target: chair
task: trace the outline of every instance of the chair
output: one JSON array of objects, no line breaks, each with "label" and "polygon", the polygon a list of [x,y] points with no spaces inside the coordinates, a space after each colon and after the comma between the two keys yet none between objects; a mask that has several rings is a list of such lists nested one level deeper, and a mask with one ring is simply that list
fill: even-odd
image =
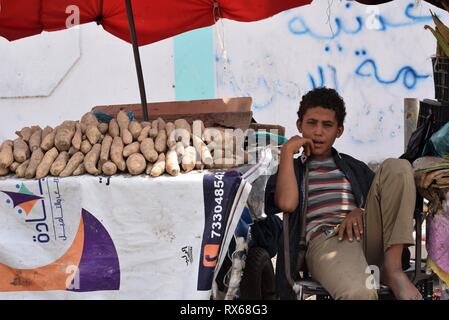
[{"label": "chair", "polygon": [[[425,215],[423,212],[423,198],[418,194],[414,212],[415,228],[415,257],[413,267],[409,268],[406,272],[414,285],[420,290],[424,300],[432,300],[433,292],[433,283],[431,279],[431,275],[426,274],[421,262],[422,258],[422,251],[421,247],[422,235],[422,224],[425,219]],[[293,289],[298,299],[303,300],[306,295],[316,295],[318,299],[330,299],[329,293],[316,281],[312,279],[306,270],[301,270],[303,275],[297,275],[301,278],[297,281],[293,280],[290,268],[289,231],[288,222],[290,215],[283,214],[283,225],[284,235],[283,239],[284,245],[284,254],[285,272],[288,282]],[[379,297],[389,299],[393,297],[390,289],[386,286],[381,284],[378,293]]]}]

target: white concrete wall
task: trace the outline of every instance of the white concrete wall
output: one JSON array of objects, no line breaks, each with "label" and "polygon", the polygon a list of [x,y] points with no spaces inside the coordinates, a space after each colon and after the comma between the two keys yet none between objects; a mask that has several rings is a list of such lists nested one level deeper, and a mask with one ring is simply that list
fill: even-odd
[{"label": "white concrete wall", "polygon": [[[130,103],[140,103],[140,96],[131,45],[109,34],[95,24],[83,25],[79,30],[69,30],[53,33],[48,33],[10,43],[6,39],[0,38],[0,125],[0,140],[14,137],[14,132],[21,127],[36,124],[43,126],[48,125],[55,126],[68,119],[78,119],[95,105]],[[140,49],[147,91],[150,101],[175,100],[172,39],[168,39]]]},{"label": "white concrete wall", "polygon": [[[348,8],[345,1],[333,1],[315,0],[311,6],[294,9],[263,21],[246,24],[228,21],[217,25],[218,31],[224,31],[225,46],[229,60],[225,64],[220,47],[220,38],[216,35],[216,97],[252,96],[254,100],[253,108],[257,122],[280,124],[287,127],[287,136],[296,134],[295,124],[297,107],[301,96],[315,86],[323,85],[335,87],[346,100],[348,113],[345,134],[337,143],[338,149],[367,161],[399,156],[403,150],[403,101],[404,97],[433,98],[434,93],[430,57],[435,52],[435,40],[431,34],[423,29],[424,24],[434,25],[429,19],[428,5],[424,3],[406,12],[407,6],[415,1],[398,0],[382,6],[369,7],[352,3]],[[94,23],[80,29],[41,35],[11,43],[0,38],[0,140],[14,137],[14,131],[24,126],[36,124],[54,126],[66,119],[76,119],[97,104],[139,103],[140,99],[131,46],[107,33]],[[170,101],[176,98],[173,38],[141,48],[141,52],[149,101]],[[383,25],[379,22],[378,15],[385,21]],[[421,17],[411,20],[410,15]],[[447,13],[439,11],[446,18]]]},{"label": "white concrete wall", "polygon": [[[342,152],[349,153],[365,161],[378,160],[400,156],[404,149],[403,126],[403,99],[407,97],[424,98],[434,98],[433,79],[430,56],[435,53],[436,42],[430,32],[423,29],[424,24],[434,25],[430,18],[429,8],[435,8],[424,3],[407,9],[414,1],[397,0],[381,6],[365,6],[344,1],[314,1],[311,6],[287,11],[266,21],[247,24],[225,21],[224,28],[228,63],[223,58],[221,48],[217,45],[217,58],[219,62],[217,69],[218,95],[251,95],[255,100],[253,108],[258,122],[286,125],[288,136],[296,134],[296,114],[301,96],[313,88],[312,78],[316,86],[324,85],[336,88],[346,101],[347,109],[346,131],[341,139],[337,140],[336,147]],[[439,11],[445,19],[449,16],[447,12]],[[412,20],[411,15],[420,17]]]}]

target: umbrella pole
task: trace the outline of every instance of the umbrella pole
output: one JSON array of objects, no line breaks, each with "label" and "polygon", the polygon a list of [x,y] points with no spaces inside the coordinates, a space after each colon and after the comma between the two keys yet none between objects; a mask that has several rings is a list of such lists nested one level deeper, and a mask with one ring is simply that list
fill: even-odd
[{"label": "umbrella pole", "polygon": [[130,29],[131,37],[133,48],[135,63],[137,72],[142,108],[142,112],[144,121],[149,121],[147,106],[146,92],[145,87],[140,56],[137,37],[135,26],[134,17],[132,7],[131,0],[126,0],[126,6],[129,25]]}]

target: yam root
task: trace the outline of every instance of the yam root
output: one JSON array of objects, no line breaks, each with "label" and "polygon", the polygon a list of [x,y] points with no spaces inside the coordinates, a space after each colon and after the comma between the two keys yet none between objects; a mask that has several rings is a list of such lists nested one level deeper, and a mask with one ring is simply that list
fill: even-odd
[{"label": "yam root", "polygon": [[86,128],[92,125],[96,127],[99,123],[97,117],[91,112],[86,112],[82,117],[80,121],[81,124],[85,125]]},{"label": "yam root", "polygon": [[101,144],[95,144],[92,148],[90,152],[84,157],[84,165],[85,169],[89,174],[94,175],[98,175],[99,173],[99,169],[98,171],[97,164],[100,156],[101,148]]},{"label": "yam root", "polygon": [[99,123],[98,128],[102,135],[103,133],[103,135],[107,134],[107,133],[109,129],[109,127],[108,123]]},{"label": "yam root", "polygon": [[154,165],[154,163],[147,163],[147,166],[145,172],[147,175],[150,175],[152,169]]},{"label": "yam root", "polygon": [[122,139],[119,137],[115,137],[113,140],[111,147],[110,156],[112,162],[116,164],[117,168],[121,171],[125,171],[126,169],[126,164],[123,157],[123,149],[124,147]]},{"label": "yam root", "polygon": [[53,131],[48,134],[43,138],[40,146],[43,151],[47,151],[54,147],[55,141],[56,129],[53,130]]},{"label": "yam root", "polygon": [[150,131],[149,132],[149,136],[152,138],[156,138],[159,132],[158,127],[158,120],[154,120],[151,125]]},{"label": "yam root", "polygon": [[138,153],[140,149],[140,143],[138,142],[134,142],[124,147],[123,152],[123,156],[126,158],[133,154]]},{"label": "yam root", "polygon": [[157,120],[158,125],[158,129],[159,131],[161,130],[165,130],[166,124],[166,123],[160,116]]},{"label": "yam root", "polygon": [[80,151],[84,154],[86,155],[92,148],[92,146],[88,140],[83,140],[81,144]]},{"label": "yam root", "polygon": [[16,135],[23,139],[26,142],[28,142],[31,136],[32,132],[31,128],[29,127],[25,127],[20,130],[21,131],[15,131]]},{"label": "yam root", "polygon": [[181,142],[177,142],[175,146],[175,150],[178,157],[180,157],[184,156],[185,152],[185,148],[183,143]]},{"label": "yam root", "polygon": [[30,162],[25,172],[25,178],[30,179],[34,178],[35,177],[37,168],[42,161],[42,160],[44,156],[42,149],[38,148],[32,152],[32,154],[30,160]]},{"label": "yam root", "polygon": [[42,142],[44,138],[49,134],[55,130],[50,126],[46,126],[42,131],[41,136],[41,140]]},{"label": "yam root", "polygon": [[189,172],[193,170],[195,167],[195,166],[197,159],[197,152],[195,148],[191,146],[190,146],[185,149],[185,153],[183,157],[182,158],[182,167],[185,172]]},{"label": "yam root", "polygon": [[15,171],[17,177],[20,178],[24,178],[25,176],[26,170],[30,162],[30,159],[27,160],[19,165],[19,166]]},{"label": "yam root", "polygon": [[50,171],[51,175],[55,176],[59,176],[60,174],[65,168],[70,157],[68,153],[69,152],[64,151],[62,152],[61,152],[53,163],[50,168]]},{"label": "yam root", "polygon": [[106,135],[103,140],[102,143],[101,147],[99,164],[99,168],[102,168],[104,163],[108,162],[109,158],[110,151],[113,140],[112,136]]},{"label": "yam root", "polygon": [[8,175],[10,171],[9,168],[1,168],[0,166],[0,176],[4,176]]},{"label": "yam root", "polygon": [[126,162],[127,167],[130,174],[134,175],[138,175],[144,172],[146,168],[146,161],[142,154],[138,153],[136,153],[129,156]]},{"label": "yam root", "polygon": [[138,142],[142,142],[144,139],[148,138],[150,129],[151,129],[151,126],[147,126],[143,128],[138,138],[137,139]]},{"label": "yam root", "polygon": [[5,140],[7,141],[4,141],[0,149],[0,168],[6,169],[7,168],[14,162],[14,158],[13,149],[14,142],[10,140]]},{"label": "yam root", "polygon": [[159,130],[159,132],[155,140],[155,148],[158,153],[163,153],[166,151],[167,147],[167,138],[166,131],[164,130]]},{"label": "yam root", "polygon": [[81,124],[77,122],[75,126],[75,131],[74,135],[72,139],[72,145],[75,149],[80,150],[81,146],[82,139],[82,135]]},{"label": "yam root", "polygon": [[133,140],[137,140],[143,128],[142,128],[141,124],[137,121],[131,121],[128,128],[133,138]]},{"label": "yam root", "polygon": [[91,145],[95,145],[99,140],[102,134],[101,133],[97,126],[91,125],[92,126],[88,126],[86,130],[86,136],[89,141]]},{"label": "yam root", "polygon": [[21,163],[15,161],[10,165],[9,169],[11,173],[12,172],[14,173],[21,164]]},{"label": "yam root", "polygon": [[42,136],[42,129],[38,128],[38,129],[34,131],[29,140],[29,147],[31,151],[32,152],[38,148],[40,148]]},{"label": "yam root", "polygon": [[156,162],[153,166],[150,172],[150,175],[154,177],[157,177],[161,175],[165,172],[166,165],[165,158],[165,154],[161,153],[158,157],[158,159]]},{"label": "yam root", "polygon": [[120,130],[116,119],[112,119],[109,123],[109,127],[108,132],[111,137],[114,138],[120,135]]},{"label": "yam root", "polygon": [[63,151],[68,151],[70,148],[72,144],[72,140],[75,133],[76,126],[74,121],[64,121],[62,125],[57,128],[56,132],[55,141],[55,145],[60,152]]},{"label": "yam root", "polygon": [[154,143],[152,138],[145,138],[140,145],[140,151],[147,161],[152,163],[156,161],[158,158],[158,153],[155,149],[154,147]]},{"label": "yam root", "polygon": [[104,175],[109,176],[110,176],[114,175],[117,171],[117,167],[114,162],[108,161],[102,165],[102,170]]},{"label": "yam root", "polygon": [[77,168],[74,171],[72,175],[74,176],[78,176],[82,175],[86,173],[86,169],[85,168],[84,163],[80,163],[82,164],[79,164]]},{"label": "yam root", "polygon": [[192,136],[193,140],[193,144],[194,146],[201,158],[202,163],[204,163],[207,167],[211,167],[213,164],[213,159],[211,154],[209,150],[203,141],[198,137],[194,135]]},{"label": "yam root", "polygon": [[204,124],[202,120],[194,120],[192,126],[192,134],[198,136],[196,137],[202,138],[205,128]]},{"label": "yam root", "polygon": [[166,165],[166,170],[170,175],[175,176],[179,175],[180,171],[180,167],[178,161],[178,157],[175,150],[171,150],[167,152]]},{"label": "yam root", "polygon": [[73,173],[83,161],[84,159],[84,154],[81,152],[77,152],[71,157],[63,171],[61,172],[59,176],[62,177],[67,177],[72,175]]},{"label": "yam root", "polygon": [[23,139],[24,138],[18,138],[14,140],[13,147],[13,155],[16,162],[22,163],[28,159],[29,159],[31,153],[27,144]]},{"label": "yam root", "polygon": [[36,170],[36,179],[40,179],[48,175],[49,172],[52,165],[57,158],[59,154],[57,148],[53,147],[53,148],[46,152],[42,160],[38,166]]},{"label": "yam root", "polygon": [[130,120],[127,114],[122,110],[117,114],[117,120],[120,130],[120,137],[121,137],[124,144],[127,145],[133,142],[133,137],[129,129]]}]

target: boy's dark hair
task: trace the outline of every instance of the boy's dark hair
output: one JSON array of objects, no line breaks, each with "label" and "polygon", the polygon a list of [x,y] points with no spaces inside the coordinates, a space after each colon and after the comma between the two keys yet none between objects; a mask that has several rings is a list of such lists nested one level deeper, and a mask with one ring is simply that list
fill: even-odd
[{"label": "boy's dark hair", "polygon": [[333,89],[324,87],[320,87],[310,91],[302,97],[299,109],[297,113],[299,120],[302,121],[304,115],[308,109],[315,107],[320,107],[333,110],[335,111],[338,124],[342,128],[346,114],[346,110],[345,105],[343,98],[339,95],[337,91]]}]

